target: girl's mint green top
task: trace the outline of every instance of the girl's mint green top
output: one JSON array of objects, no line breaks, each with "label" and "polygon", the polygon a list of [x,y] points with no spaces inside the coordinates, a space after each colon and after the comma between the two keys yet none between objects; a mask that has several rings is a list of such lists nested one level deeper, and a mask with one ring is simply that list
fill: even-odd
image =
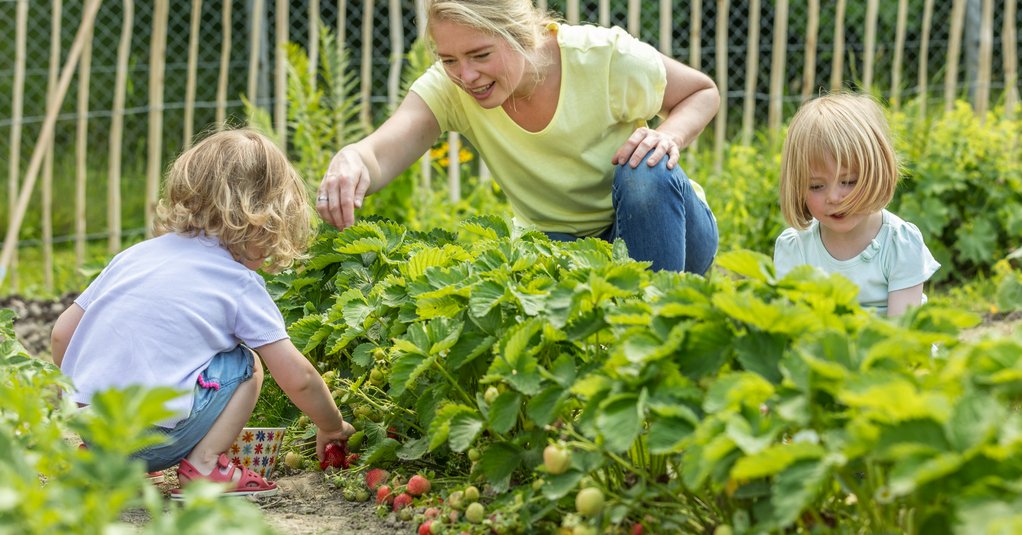
[{"label": "girl's mint green top", "polygon": [[[527,131],[514,122],[501,107],[485,109],[449,79],[439,62],[434,65],[412,85],[411,90],[424,99],[443,131],[458,131],[474,145],[509,199],[517,224],[549,232],[563,232],[581,236],[595,235],[609,228],[613,218],[611,191],[614,175],[613,154],[636,129],[660,111],[666,86],[666,71],[660,55],[653,47],[636,39],[620,28],[558,25],[556,32],[561,56],[561,87],[557,108],[548,126],[539,132]],[[701,187],[693,184],[701,198]]]},{"label": "girl's mint green top", "polygon": [[[876,236],[865,250],[849,260],[837,260],[830,255],[822,241],[819,222],[813,219],[808,229],[801,231],[791,228],[785,229],[775,242],[774,263],[778,277],[782,277],[798,265],[808,264],[817,267],[830,274],[838,273],[849,279],[859,287],[858,301],[863,307],[873,309],[886,316],[888,294],[894,291],[913,287],[928,280],[940,267],[929,251],[918,228],[884,209],[882,226]],[[922,303],[927,302],[924,293]]]}]

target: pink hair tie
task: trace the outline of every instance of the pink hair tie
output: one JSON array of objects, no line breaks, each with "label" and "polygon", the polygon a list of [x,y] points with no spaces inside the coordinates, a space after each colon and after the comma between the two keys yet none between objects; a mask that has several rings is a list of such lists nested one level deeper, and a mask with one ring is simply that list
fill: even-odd
[{"label": "pink hair tie", "polygon": [[219,382],[213,381],[208,381],[208,382],[204,380],[201,372],[198,378],[198,384],[202,387],[208,389],[213,389],[218,391],[220,388]]}]

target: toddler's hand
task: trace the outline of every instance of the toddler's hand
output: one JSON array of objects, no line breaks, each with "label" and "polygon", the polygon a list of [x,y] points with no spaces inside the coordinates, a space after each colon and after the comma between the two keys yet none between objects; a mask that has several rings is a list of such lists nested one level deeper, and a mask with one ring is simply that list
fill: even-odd
[{"label": "toddler's hand", "polygon": [[322,462],[326,457],[326,445],[332,443],[346,443],[347,439],[356,431],[347,421],[343,421],[340,429],[331,432],[327,432],[321,429],[317,429],[316,450],[317,459]]}]

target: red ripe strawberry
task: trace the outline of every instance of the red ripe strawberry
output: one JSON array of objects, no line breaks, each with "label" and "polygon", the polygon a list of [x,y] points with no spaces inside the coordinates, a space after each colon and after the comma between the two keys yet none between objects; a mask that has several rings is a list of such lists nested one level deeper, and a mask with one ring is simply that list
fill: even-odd
[{"label": "red ripe strawberry", "polygon": [[398,511],[403,508],[409,506],[413,502],[413,497],[407,493],[401,493],[394,499],[393,504],[393,511]]},{"label": "red ripe strawberry", "polygon": [[348,454],[346,445],[342,443],[340,444],[331,442],[325,446],[324,459],[320,461],[320,467],[324,470],[329,467],[340,468],[347,468],[345,461]]},{"label": "red ripe strawberry", "polygon": [[431,535],[430,527],[432,523],[432,519],[428,519],[421,524],[418,529],[418,535]]},{"label": "red ripe strawberry", "polygon": [[360,456],[355,453],[351,453],[346,456],[343,466],[345,469],[349,468],[357,462]]},{"label": "red ripe strawberry", "polygon": [[366,472],[365,479],[367,485],[370,490],[377,490],[387,479],[390,475],[387,471],[380,468],[375,468]]},{"label": "red ripe strawberry", "polygon": [[407,484],[407,492],[413,496],[421,496],[429,491],[431,487],[430,481],[422,475],[416,474],[410,478]]},{"label": "red ripe strawberry", "polygon": [[382,485],[377,488],[376,503],[378,504],[393,503],[394,498],[391,492],[391,488],[387,485]]},{"label": "red ripe strawberry", "polygon": [[643,535],[644,529],[641,523],[636,522],[632,526],[630,530],[630,535]]}]

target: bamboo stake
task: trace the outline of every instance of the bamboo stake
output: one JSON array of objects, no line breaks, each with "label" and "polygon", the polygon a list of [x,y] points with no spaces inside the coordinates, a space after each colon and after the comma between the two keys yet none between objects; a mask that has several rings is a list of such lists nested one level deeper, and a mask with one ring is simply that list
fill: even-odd
[{"label": "bamboo stake", "polygon": [[[428,148],[425,153],[420,157],[419,162],[421,177],[421,190],[422,200],[427,203],[430,198],[432,187],[431,181],[432,175],[432,165],[431,152]],[[425,0],[415,0],[417,31],[417,39],[424,39],[427,29],[427,18],[425,10]]]},{"label": "bamboo stake", "polygon": [[312,83],[313,90],[317,83],[317,78],[320,32],[319,28],[320,20],[320,9],[319,0],[309,0],[308,15],[308,22],[309,26],[308,35],[308,56],[309,60],[307,73]]},{"label": "bamboo stake", "polygon": [[866,17],[865,46],[864,56],[863,75],[863,89],[867,91],[872,91],[876,42],[877,19],[878,13],[878,0],[867,0]]},{"label": "bamboo stake", "polygon": [[[689,64],[693,69],[701,70],[701,38],[702,16],[702,0],[692,0],[690,7],[690,45]],[[698,136],[688,145],[686,160],[686,168],[688,173],[691,174],[695,172],[696,164],[696,156],[698,149]]]},{"label": "bamboo stake", "polygon": [[784,89],[783,85],[785,69],[788,14],[788,0],[778,0],[776,4],[771,63],[771,74],[768,116],[768,127],[772,141],[776,141],[782,118]]},{"label": "bamboo stake", "polygon": [[959,68],[959,59],[961,48],[966,0],[955,0],[952,7],[951,24],[945,74],[944,91],[944,110],[949,113],[953,108],[955,98],[957,91],[957,80]]},{"label": "bamboo stake", "polygon": [[165,72],[167,28],[169,0],[155,0],[149,60],[149,104],[147,144],[147,178],[145,214],[146,237],[152,237],[154,229],[155,209],[158,197],[162,166],[162,144]]},{"label": "bamboo stake", "polygon": [[801,97],[802,102],[808,101],[815,91],[816,57],[818,42],[819,17],[820,5],[819,0],[809,0],[803,73]]},{"label": "bamboo stake", "polygon": [[457,132],[450,132],[448,138],[448,199],[450,203],[456,203],[461,200],[460,189],[461,172],[460,165],[460,147],[461,149],[460,134]]},{"label": "bamboo stake", "polygon": [[566,17],[569,24],[578,24],[580,20],[579,0],[567,0],[567,10]]},{"label": "bamboo stake", "polygon": [[1008,121],[1014,120],[1016,107],[1019,100],[1018,83],[1018,51],[1017,32],[1015,24],[1017,9],[1017,0],[1006,0],[1005,5],[1004,18],[1002,36],[1003,60],[1005,76],[1005,85],[1006,89],[1004,99],[1005,116]]},{"label": "bamboo stake", "polygon": [[[48,146],[45,154],[42,175],[41,193],[42,201],[42,222],[44,288],[51,293],[54,285],[53,244],[53,189],[54,137],[51,132],[50,138],[44,141]],[[62,0],[53,0],[51,14],[50,54],[48,70],[46,103],[48,109],[54,106],[53,98],[58,79],[58,71],[60,67],[62,7]]]},{"label": "bamboo stake", "polygon": [[121,162],[123,138],[123,127],[126,95],[128,62],[133,31],[134,9],[134,0],[124,0],[122,29],[118,47],[113,106],[109,139],[108,184],[108,252],[112,254],[120,251],[122,226],[121,213]]},{"label": "bamboo stake", "polygon": [[76,160],[75,201],[75,240],[76,268],[80,269],[84,265],[86,248],[86,203],[88,132],[89,90],[91,74],[92,40],[94,28],[90,28],[85,41],[79,61],[77,103]]},{"label": "bamboo stake", "polygon": [[896,26],[896,40],[893,58],[890,95],[890,103],[895,110],[900,109],[901,91],[901,75],[904,47],[906,38],[907,26],[907,22],[908,0],[899,0]]},{"label": "bamboo stake", "polygon": [[598,7],[598,22],[600,26],[606,27],[610,27],[610,11],[609,0],[599,0]]},{"label": "bamboo stake", "polygon": [[537,3],[537,8],[543,12],[546,12],[548,9],[547,0],[538,0]]},{"label": "bamboo stake", "polygon": [[372,63],[372,54],[373,48],[372,37],[374,6],[374,0],[364,0],[362,31],[362,44],[361,85],[360,89],[361,99],[360,120],[367,130],[372,128],[371,113]]},{"label": "bamboo stake", "polygon": [[190,25],[185,103],[184,104],[184,121],[183,144],[184,149],[191,147],[194,130],[194,112],[196,96],[196,85],[198,54],[198,44],[200,28],[202,5],[202,0],[192,0],[192,7]]},{"label": "bamboo stake", "polygon": [[[347,0],[338,0],[338,5],[337,30],[336,34],[338,39],[339,48],[340,48],[339,52],[343,52],[346,46],[346,20]],[[421,4],[421,0],[418,0]]]},{"label": "bamboo stake", "polygon": [[755,100],[758,71],[760,22],[761,13],[759,0],[750,0],[749,7],[748,40],[748,51],[746,55],[745,84],[743,110],[742,144],[747,145],[751,144],[755,115]]},{"label": "bamboo stake", "polygon": [[390,67],[388,79],[388,103],[391,110],[396,109],[398,102],[404,53],[403,26],[403,18],[401,9],[400,0],[389,0],[388,10],[391,42]]},{"label": "bamboo stake", "polygon": [[983,0],[979,49],[979,60],[974,108],[981,125],[985,125],[986,115],[989,106],[992,64],[993,32],[993,0]]},{"label": "bamboo stake", "polygon": [[925,120],[926,116],[928,97],[928,73],[929,41],[932,22],[933,0],[925,0],[924,7],[919,53],[918,74],[917,79],[919,99],[919,116],[920,120]]},{"label": "bamboo stake", "polygon": [[221,49],[216,98],[216,127],[218,131],[225,128],[229,70],[232,42],[232,0],[223,0],[222,4],[221,35]]},{"label": "bamboo stake", "polygon": [[[49,147],[59,110],[59,103],[63,102],[76,66],[79,60],[87,31],[93,27],[100,0],[89,0],[83,10],[83,18],[63,68],[53,100],[54,106],[49,107],[44,118],[39,137],[34,149],[25,178],[23,186],[20,190],[5,237],[0,255],[0,285],[5,280],[17,247],[16,241],[37,178],[46,152]],[[16,180],[16,173],[11,177]]]},{"label": "bamboo stake", "polygon": [[721,105],[715,118],[714,169],[719,175],[722,169],[728,114],[728,71],[727,67],[728,63],[728,26],[729,0],[717,0],[717,20],[715,32],[716,36],[716,71],[717,83],[720,94]]},{"label": "bamboo stake", "polygon": [[[669,57],[674,58],[673,49],[672,11],[671,0],[659,0],[659,11],[658,15],[659,26],[658,30],[659,36],[659,48],[660,52]],[[606,26],[609,24],[609,7],[608,10],[607,19],[608,23],[603,25]]]},{"label": "bamboo stake", "polygon": [[275,59],[274,123],[278,138],[278,144],[282,149],[286,149],[288,136],[287,127],[287,45],[289,40],[288,15],[288,0],[276,0],[275,13],[275,32],[276,36]]},{"label": "bamboo stake", "polygon": [[639,0],[628,0],[627,24],[629,33],[639,39],[641,30],[640,24],[641,6]]},{"label": "bamboo stake", "polygon": [[833,53],[830,86],[831,90],[839,90],[843,84],[843,69],[845,38],[844,37],[844,24],[846,0],[838,0],[836,5],[834,29],[834,36]]},{"label": "bamboo stake", "polygon": [[258,105],[258,79],[263,19],[265,12],[264,0],[253,0],[252,7],[250,32],[249,37],[249,61],[247,87],[247,97],[253,105]]},{"label": "bamboo stake", "polygon": [[[15,64],[14,84],[12,90],[12,117],[10,137],[10,158],[8,164],[8,199],[9,229],[15,227],[14,219],[16,214],[16,206],[15,201],[19,194],[20,161],[24,102],[27,37],[28,0],[19,0],[16,5],[15,56]],[[11,269],[12,285],[16,287],[17,283],[17,249],[12,247]],[[17,239],[17,235],[12,236],[9,231],[4,243],[4,252]],[[0,283],[6,271],[6,262],[0,266]]]}]

